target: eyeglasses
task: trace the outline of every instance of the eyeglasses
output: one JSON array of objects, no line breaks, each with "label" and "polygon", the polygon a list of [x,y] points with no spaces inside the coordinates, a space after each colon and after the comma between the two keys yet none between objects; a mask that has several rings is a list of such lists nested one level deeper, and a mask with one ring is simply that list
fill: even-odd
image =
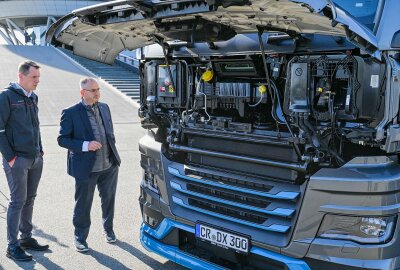
[{"label": "eyeglasses", "polygon": [[95,88],[97,89],[83,89],[83,90],[93,93],[101,91],[100,90],[100,88]]}]

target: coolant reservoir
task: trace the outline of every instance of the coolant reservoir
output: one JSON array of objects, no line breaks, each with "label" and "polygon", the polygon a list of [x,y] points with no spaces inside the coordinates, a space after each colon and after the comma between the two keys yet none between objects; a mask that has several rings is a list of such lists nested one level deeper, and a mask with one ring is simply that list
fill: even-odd
[{"label": "coolant reservoir", "polygon": [[209,70],[205,71],[202,75],[202,77],[201,77],[203,81],[208,82],[212,80],[214,76],[214,72],[212,70]]}]

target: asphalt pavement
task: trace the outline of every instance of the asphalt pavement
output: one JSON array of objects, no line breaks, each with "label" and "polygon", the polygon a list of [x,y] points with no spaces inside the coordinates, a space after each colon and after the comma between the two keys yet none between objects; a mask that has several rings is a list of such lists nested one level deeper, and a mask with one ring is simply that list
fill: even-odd
[{"label": "asphalt pavement", "polygon": [[51,47],[15,46],[0,46],[0,58],[2,62],[0,69],[0,87],[6,86],[10,81],[16,81],[18,63],[27,58],[38,62],[41,67],[41,82],[36,92],[39,97],[39,114],[43,147],[45,152],[44,159],[44,169],[35,203],[33,220],[34,226],[33,234],[39,241],[50,245],[50,250],[43,252],[31,252],[35,259],[30,262],[14,262],[5,256],[7,244],[6,237],[6,222],[7,198],[9,194],[4,172],[0,169],[0,230],[0,269],[128,269],[185,269],[176,264],[146,250],[141,246],[139,238],[140,234],[141,216],[138,200],[140,191],[139,187],[141,178],[140,159],[138,148],[138,141],[144,134],[137,116],[137,104],[100,81],[101,93],[101,101],[108,103],[111,109],[118,149],[122,160],[118,182],[114,228],[118,241],[114,244],[106,243],[102,234],[100,202],[97,190],[91,212],[92,223],[88,241],[90,252],[83,254],[76,252],[73,247],[73,235],[72,216],[74,201],[74,179],[66,174],[66,150],[58,146],[56,139],[58,134],[60,113],[62,109],[79,101],[79,79],[90,74],[66,58]]}]

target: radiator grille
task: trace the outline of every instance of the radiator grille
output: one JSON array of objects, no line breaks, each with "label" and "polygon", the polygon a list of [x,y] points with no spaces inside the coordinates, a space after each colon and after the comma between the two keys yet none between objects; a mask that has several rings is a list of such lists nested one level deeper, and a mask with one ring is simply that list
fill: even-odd
[{"label": "radiator grille", "polygon": [[288,237],[293,225],[301,193],[298,185],[293,185],[243,177],[203,168],[197,168],[193,166],[185,166],[180,164],[176,166],[168,166],[169,180],[169,185],[172,190],[171,195],[173,213],[186,219],[190,219],[194,222],[213,222],[230,230],[239,230],[250,235],[258,235],[256,233],[276,235],[266,241],[280,236],[283,244]]}]

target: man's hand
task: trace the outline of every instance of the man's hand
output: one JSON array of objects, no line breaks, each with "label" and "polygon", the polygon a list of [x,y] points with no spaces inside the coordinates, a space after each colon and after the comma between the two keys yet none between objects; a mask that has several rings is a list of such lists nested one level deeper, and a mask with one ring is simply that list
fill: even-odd
[{"label": "man's hand", "polygon": [[88,150],[91,151],[95,151],[99,150],[102,146],[99,142],[95,141],[90,141],[88,145]]},{"label": "man's hand", "polygon": [[8,162],[8,163],[11,169],[13,167],[16,159],[16,155],[13,159]]}]

